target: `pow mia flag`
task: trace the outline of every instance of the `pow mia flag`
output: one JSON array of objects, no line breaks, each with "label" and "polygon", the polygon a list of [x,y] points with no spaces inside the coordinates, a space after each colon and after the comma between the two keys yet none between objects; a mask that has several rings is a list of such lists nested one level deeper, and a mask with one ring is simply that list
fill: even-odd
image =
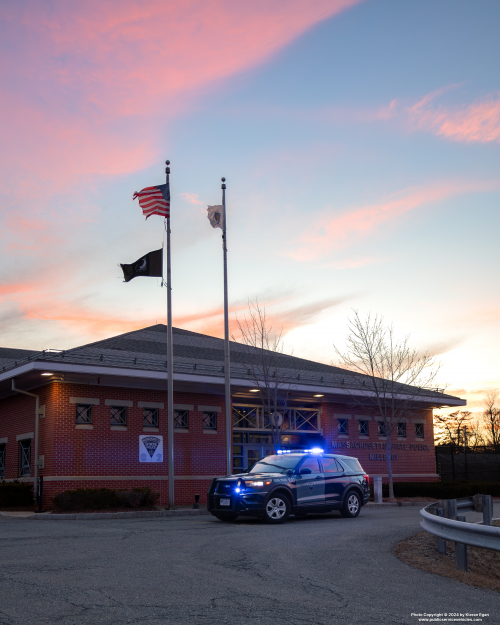
[{"label": "pow mia flag", "polygon": [[160,250],[153,251],[140,258],[135,262],[131,264],[120,264],[124,275],[124,281],[127,282],[136,277],[144,276],[145,277],[162,277],[163,261],[163,249],[158,249]]}]

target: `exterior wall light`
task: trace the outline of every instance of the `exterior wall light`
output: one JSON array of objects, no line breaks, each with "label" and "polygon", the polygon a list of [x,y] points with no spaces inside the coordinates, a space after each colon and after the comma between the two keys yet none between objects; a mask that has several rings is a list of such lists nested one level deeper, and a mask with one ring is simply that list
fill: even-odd
[{"label": "exterior wall light", "polygon": [[322,397],[325,395],[321,394],[315,394],[314,397]]},{"label": "exterior wall light", "polygon": [[254,392],[259,392],[259,389],[250,389],[249,392],[251,392],[256,393]]},{"label": "exterior wall light", "polygon": [[43,376],[51,376],[55,374],[52,373],[46,372],[41,374]]}]

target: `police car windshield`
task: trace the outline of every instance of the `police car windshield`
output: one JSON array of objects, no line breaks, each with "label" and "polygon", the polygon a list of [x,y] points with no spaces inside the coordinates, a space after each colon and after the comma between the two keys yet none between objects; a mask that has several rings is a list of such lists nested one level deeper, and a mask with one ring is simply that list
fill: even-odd
[{"label": "police car windshield", "polygon": [[298,463],[301,460],[302,456],[290,455],[276,455],[274,456],[268,456],[264,459],[258,461],[251,469],[248,473],[282,473],[289,469],[293,469]]}]

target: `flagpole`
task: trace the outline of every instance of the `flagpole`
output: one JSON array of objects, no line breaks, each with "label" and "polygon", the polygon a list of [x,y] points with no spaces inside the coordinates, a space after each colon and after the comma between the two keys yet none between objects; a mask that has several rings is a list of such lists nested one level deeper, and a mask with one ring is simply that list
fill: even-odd
[{"label": "flagpole", "polygon": [[[171,279],[171,254],[170,235],[171,231],[170,226],[170,209],[166,218],[167,224],[167,396],[168,442],[168,505],[169,509],[175,509],[174,498],[174,429],[173,425],[174,421],[173,416],[173,349],[172,326]],[[170,166],[170,161],[166,160],[166,181],[169,185]]]},{"label": "flagpole", "polygon": [[227,256],[227,223],[225,194],[226,188],[224,176],[221,181],[223,213],[224,217],[223,226],[223,253],[224,275],[224,359],[225,384],[225,405],[226,427],[226,450],[227,472],[228,476],[232,474],[232,464],[231,460],[232,442],[232,412],[231,399],[230,376],[230,358],[229,335],[228,304]]}]

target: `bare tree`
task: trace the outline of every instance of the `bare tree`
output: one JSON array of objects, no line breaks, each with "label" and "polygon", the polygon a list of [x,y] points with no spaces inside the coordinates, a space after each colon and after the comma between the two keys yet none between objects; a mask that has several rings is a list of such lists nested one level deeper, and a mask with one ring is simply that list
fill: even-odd
[{"label": "bare tree", "polygon": [[376,409],[385,429],[387,466],[389,479],[389,497],[394,498],[391,450],[392,446],[391,439],[400,421],[421,410],[418,400],[433,383],[439,369],[435,363],[434,357],[427,353],[420,353],[409,345],[409,335],[398,340],[392,325],[386,326],[382,316],[370,314],[363,320],[357,311],[353,311],[354,315],[348,322],[347,350],[343,353],[334,345],[342,366],[362,376],[354,376],[350,383],[357,388],[349,391],[355,404],[367,413]]},{"label": "bare tree", "polygon": [[[265,308],[261,308],[257,302],[249,302],[249,316],[245,316],[243,321],[236,319],[240,336],[238,341],[246,347],[248,372],[251,376],[253,383],[258,390],[264,411],[264,417],[268,419],[271,428],[273,444],[276,451],[281,447],[281,434],[288,405],[291,384],[288,380],[283,366],[284,344],[282,338],[282,329],[274,333],[272,326],[268,326]],[[236,340],[233,335],[232,340]]]},{"label": "bare tree", "polygon": [[483,403],[484,410],[483,413],[483,422],[488,432],[489,442],[496,447],[500,446],[500,393],[498,389],[492,389],[486,393]]},{"label": "bare tree", "polygon": [[468,411],[456,411],[447,415],[434,415],[435,431],[435,442],[439,445],[446,445],[459,446],[464,445],[466,439],[474,436],[473,432],[475,428],[473,422],[472,413]]}]

